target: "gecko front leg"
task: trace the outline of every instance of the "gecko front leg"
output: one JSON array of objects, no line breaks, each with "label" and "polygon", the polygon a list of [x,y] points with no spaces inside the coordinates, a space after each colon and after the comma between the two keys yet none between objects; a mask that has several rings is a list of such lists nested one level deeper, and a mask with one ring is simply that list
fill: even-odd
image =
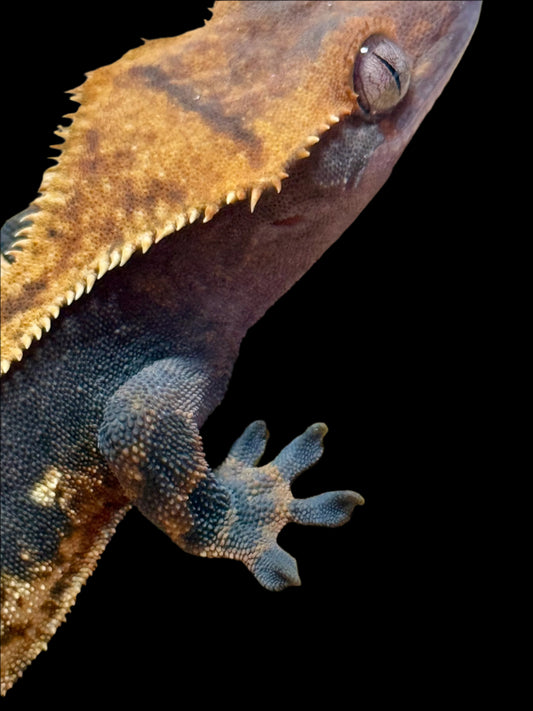
[{"label": "gecko front leg", "polygon": [[108,402],[99,434],[99,446],[128,496],[144,515],[169,535],[182,549],[201,556],[233,558],[244,562],[261,584],[272,591],[300,583],[295,560],[277,545],[276,540],[281,529],[290,521],[309,525],[339,526],[348,520],[355,505],[363,503],[362,497],[351,491],[335,491],[304,499],[293,499],[290,487],[293,480],[318,460],[323,450],[322,441],[327,429],[323,424],[314,424],[281,451],[271,463],[258,465],[267,441],[266,425],[261,422],[252,423],[234,444],[222,465],[213,471],[205,460],[198,424],[209,380],[199,364],[180,358],[169,358],[148,366],[121,386]]}]

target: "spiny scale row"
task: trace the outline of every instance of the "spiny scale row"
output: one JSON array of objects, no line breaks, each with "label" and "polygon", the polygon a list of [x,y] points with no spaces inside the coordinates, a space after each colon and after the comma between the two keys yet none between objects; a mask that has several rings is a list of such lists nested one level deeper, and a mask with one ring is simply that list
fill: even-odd
[{"label": "spiny scale row", "polygon": [[[46,310],[46,314],[36,323],[31,325],[20,340],[20,347],[14,351],[13,359],[18,361],[22,360],[24,350],[30,346],[34,339],[39,340],[44,332],[49,332],[52,320],[57,318],[63,306],[71,304],[85,293],[89,293],[97,280],[101,278],[109,271],[117,266],[123,266],[139,247],[144,254],[154,244],[169,235],[196,221],[202,213],[198,208],[192,208],[186,213],[180,213],[175,222],[171,222],[158,232],[146,232],[138,238],[137,244],[128,243],[121,249],[116,249],[111,253],[100,258],[91,268],[84,281],[80,281],[63,295],[59,296]],[[281,190],[281,181],[289,176],[283,171],[260,187],[256,186],[250,190],[250,210],[253,212],[264,190],[272,185],[279,194]],[[306,158],[311,154],[307,149],[320,141],[319,137],[311,134],[306,141],[306,146],[299,149],[294,156],[297,160]],[[247,192],[244,188],[227,193],[225,202],[228,205],[245,199]],[[203,209],[203,223],[209,222],[220,209],[220,205],[208,205]],[[319,133],[329,130],[332,125],[341,121],[337,115],[330,115],[327,123],[321,124],[318,128]],[[0,362],[0,373],[5,373],[10,369],[11,361],[5,359]]]}]

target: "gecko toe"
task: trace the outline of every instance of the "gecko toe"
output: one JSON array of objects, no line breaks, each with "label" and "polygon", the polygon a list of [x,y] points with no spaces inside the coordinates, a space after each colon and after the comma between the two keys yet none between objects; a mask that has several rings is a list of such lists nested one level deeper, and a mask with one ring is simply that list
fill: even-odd
[{"label": "gecko toe", "polygon": [[279,546],[274,545],[258,556],[250,568],[260,584],[270,591],[278,591],[290,586],[299,586],[301,583],[298,572],[296,560]]},{"label": "gecko toe", "polygon": [[276,467],[284,481],[291,483],[302,473],[308,469],[319,460],[323,452],[323,439],[327,432],[327,426],[322,423],[315,423],[306,429],[301,435],[297,437],[281,450],[272,463]]},{"label": "gecko toe", "polygon": [[362,505],[364,501],[363,497],[353,491],[333,491],[303,499],[293,499],[290,508],[290,513],[293,521],[300,524],[333,527],[341,526],[349,520],[356,505]]},{"label": "gecko toe", "polygon": [[259,420],[251,423],[234,443],[231,448],[228,455],[228,459],[233,459],[245,466],[253,466],[257,465],[264,453],[269,434],[266,425],[264,421]]}]

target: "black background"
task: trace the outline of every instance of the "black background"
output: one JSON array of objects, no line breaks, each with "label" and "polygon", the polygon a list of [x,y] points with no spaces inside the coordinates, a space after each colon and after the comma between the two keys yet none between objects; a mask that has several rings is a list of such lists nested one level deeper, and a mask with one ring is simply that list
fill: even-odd
[{"label": "black background", "polygon": [[[30,704],[115,703],[178,707],[186,703],[287,703],[326,700],[328,708],[369,698],[371,706],[391,706],[397,699],[424,705],[425,692],[443,699],[460,680],[469,677],[470,632],[458,620],[476,616],[469,582],[477,564],[478,533],[469,518],[475,508],[471,493],[482,476],[476,465],[476,414],[485,376],[482,346],[486,338],[484,255],[489,247],[483,189],[487,168],[483,114],[488,95],[487,56],[491,9],[486,2],[478,29],[458,69],[396,167],[390,180],[353,226],[250,333],[242,349],[227,398],[205,426],[205,446],[211,463],[218,463],[245,426],[257,417],[268,421],[271,455],[314,421],[325,421],[330,429],[322,462],[299,480],[294,490],[300,497],[334,488],[356,488],[368,501],[345,528],[329,530],[288,526],[280,543],[298,559],[303,586],[276,594],[264,591],[241,565],[227,561],[207,561],[186,555],[135,511],[122,523],[67,620],[4,702],[4,708],[27,708]],[[2,221],[25,207],[36,193],[58,122],[74,107],[63,92],[82,83],[84,72],[113,61],[143,38],[180,34],[208,18],[207,4],[196,2],[175,7],[152,2],[139,11],[81,6],[79,11],[14,9],[11,19],[3,19],[2,101]]]}]

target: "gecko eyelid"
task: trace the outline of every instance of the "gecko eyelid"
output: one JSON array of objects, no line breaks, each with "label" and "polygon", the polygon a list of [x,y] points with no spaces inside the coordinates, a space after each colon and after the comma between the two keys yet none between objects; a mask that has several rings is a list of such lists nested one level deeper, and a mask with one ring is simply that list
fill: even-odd
[{"label": "gecko eyelid", "polygon": [[410,70],[408,61],[404,53],[398,45],[383,35],[373,35],[364,42],[359,51],[355,62],[353,78],[354,86],[362,116],[371,119],[378,115],[391,111],[401,100],[405,95],[408,89],[410,80]]}]

